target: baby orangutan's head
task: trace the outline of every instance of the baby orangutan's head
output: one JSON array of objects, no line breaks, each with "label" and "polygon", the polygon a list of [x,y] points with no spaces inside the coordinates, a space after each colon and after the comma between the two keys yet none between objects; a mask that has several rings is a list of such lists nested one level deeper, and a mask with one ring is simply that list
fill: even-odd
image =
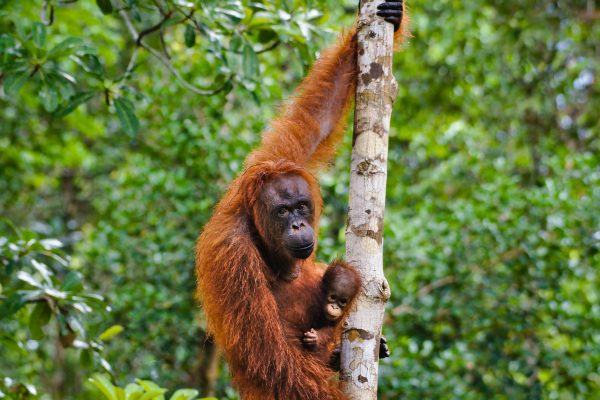
[{"label": "baby orangutan's head", "polygon": [[323,288],[325,296],[324,313],[328,321],[336,321],[346,314],[346,310],[349,304],[353,302],[357,295],[360,287],[360,278],[357,272],[351,267],[341,262],[334,262],[327,270],[323,277]]}]

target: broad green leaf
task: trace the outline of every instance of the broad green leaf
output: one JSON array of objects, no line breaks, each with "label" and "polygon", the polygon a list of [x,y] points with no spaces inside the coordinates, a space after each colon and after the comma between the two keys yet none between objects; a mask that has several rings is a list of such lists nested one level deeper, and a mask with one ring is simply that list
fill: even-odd
[{"label": "broad green leaf", "polygon": [[30,285],[40,289],[44,287],[43,286],[41,282],[40,282],[29,273],[25,271],[19,271],[16,276],[18,279],[29,284]]},{"label": "broad green leaf", "polygon": [[7,96],[11,97],[17,94],[21,88],[25,83],[30,75],[30,71],[22,71],[7,76],[4,81],[4,90]]},{"label": "broad green leaf", "polygon": [[258,41],[263,44],[273,42],[276,38],[277,40],[278,36],[276,32],[271,29],[260,29],[258,33]]},{"label": "broad green leaf", "polygon": [[185,29],[184,36],[185,43],[188,48],[190,48],[194,46],[196,41],[196,34],[195,30],[193,26],[188,24]]},{"label": "broad green leaf", "polygon": [[170,400],[191,400],[196,399],[199,393],[197,390],[193,389],[180,389],[175,392],[170,398]]},{"label": "broad green leaf", "polygon": [[47,57],[50,58],[55,58],[67,54],[69,51],[84,45],[84,41],[80,38],[73,37],[69,37],[56,45],[48,52]]},{"label": "broad green leaf", "polygon": [[163,388],[162,388],[154,382],[145,380],[137,380],[137,383],[143,387],[145,391],[144,395],[142,395],[138,400],[150,400],[157,399],[155,400],[164,399],[163,395],[168,390]]},{"label": "broad green leaf", "polygon": [[42,328],[49,322],[52,313],[47,303],[44,301],[36,304],[31,313],[29,319],[29,328],[31,336],[34,340],[39,340],[44,337],[44,333]]},{"label": "broad green leaf", "polygon": [[32,27],[32,38],[35,45],[39,48],[43,48],[46,42],[46,38],[47,34],[46,28],[42,23],[36,22],[35,22]]},{"label": "broad green leaf", "polygon": [[120,387],[115,387],[116,395],[118,400],[126,400],[126,397],[124,389]]},{"label": "broad green leaf", "polygon": [[88,368],[90,368],[93,364],[93,351],[90,349],[82,349],[80,352],[80,363],[83,367]]},{"label": "broad green leaf", "polygon": [[144,392],[144,388],[139,385],[134,383],[130,383],[126,385],[125,390],[125,395],[127,400],[136,400],[140,398]]},{"label": "broad green leaf", "polygon": [[96,0],[96,3],[104,15],[109,14],[113,13],[113,8],[111,0]]},{"label": "broad green leaf", "polygon": [[108,340],[122,332],[124,330],[123,326],[119,325],[113,325],[100,334],[98,338],[104,341]]},{"label": "broad green leaf", "polygon": [[44,108],[47,112],[52,112],[56,110],[58,106],[58,93],[55,87],[49,84],[43,86],[39,93],[39,97],[42,104]]},{"label": "broad green leaf", "polygon": [[16,40],[11,36],[7,34],[1,34],[0,37],[0,53],[3,53],[16,45]]},{"label": "broad green leaf", "polygon": [[131,136],[135,136],[139,129],[139,121],[136,117],[133,104],[127,99],[123,97],[120,97],[114,100],[114,104],[118,117],[125,132]]},{"label": "broad green leaf", "polygon": [[251,80],[255,80],[258,76],[259,66],[259,62],[256,54],[252,47],[249,43],[245,43],[243,50],[243,67],[244,75],[247,79]]},{"label": "broad green leaf", "polygon": [[13,315],[23,307],[26,303],[24,296],[20,293],[15,293],[0,302],[0,320],[5,319]]},{"label": "broad green leaf", "polygon": [[236,35],[231,38],[229,46],[229,50],[233,52],[239,52],[244,44],[242,37],[243,36],[237,35]]},{"label": "broad green leaf", "polygon": [[26,355],[26,350],[22,346],[20,342],[16,338],[6,335],[0,335],[0,346],[6,351],[10,351],[20,355]]},{"label": "broad green leaf", "polygon": [[38,261],[32,258],[31,263],[31,264],[42,277],[47,284],[50,285],[52,284],[51,277],[53,275],[53,271],[44,263]]},{"label": "broad green leaf", "polygon": [[108,400],[119,400],[117,396],[116,389],[114,385],[110,381],[106,375],[100,374],[94,374],[89,380],[93,385],[97,387]]},{"label": "broad green leaf", "polygon": [[59,117],[63,117],[69,114],[73,111],[80,105],[86,102],[92,98],[96,94],[93,92],[79,92],[72,96],[65,105],[58,108],[54,114],[55,116]]},{"label": "broad green leaf", "polygon": [[63,290],[72,292],[75,291],[81,291],[83,288],[83,286],[80,273],[76,271],[70,271],[63,280],[62,287]]},{"label": "broad green leaf", "polygon": [[155,383],[151,381],[138,379],[137,382],[139,384],[147,391],[158,390],[165,390]]},{"label": "broad green leaf", "polygon": [[100,78],[104,75],[104,67],[97,56],[89,54],[79,56],[71,56],[71,59],[81,66],[85,71],[95,75]]},{"label": "broad green leaf", "polygon": [[248,28],[253,28],[261,26],[267,26],[275,24],[278,20],[277,16],[271,13],[265,12],[259,12],[254,14],[251,20],[247,24]]},{"label": "broad green leaf", "polygon": [[162,400],[164,399],[163,395],[168,390],[164,389],[150,389],[152,390],[147,390],[140,398],[139,396],[139,400]]}]

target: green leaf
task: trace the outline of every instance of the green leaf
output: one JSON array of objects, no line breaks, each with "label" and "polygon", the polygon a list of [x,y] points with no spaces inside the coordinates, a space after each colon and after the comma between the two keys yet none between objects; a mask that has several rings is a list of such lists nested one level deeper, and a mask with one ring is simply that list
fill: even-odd
[{"label": "green leaf", "polygon": [[229,48],[232,52],[239,52],[241,49],[243,45],[243,41],[241,36],[237,35],[236,35],[232,37],[230,41]]},{"label": "green leaf", "polygon": [[106,14],[110,14],[113,12],[113,8],[111,0],[96,0],[96,2],[102,13],[106,15]]},{"label": "green leaf", "polygon": [[80,105],[86,102],[92,98],[96,94],[93,92],[79,92],[72,96],[69,100],[67,104],[57,109],[54,115],[58,117],[63,117],[69,114],[73,111]]},{"label": "green leaf", "polygon": [[113,325],[107,329],[99,335],[99,339],[104,341],[108,340],[122,332],[124,330],[123,326],[119,325]]},{"label": "green leaf", "polygon": [[45,301],[36,304],[31,313],[29,319],[29,328],[31,336],[34,340],[39,340],[44,337],[44,333],[42,327],[46,325],[49,321],[52,313],[47,303]]},{"label": "green leaf", "polygon": [[248,79],[253,80],[257,78],[259,65],[258,58],[255,52],[250,44],[246,43],[243,49],[243,70],[244,76]]},{"label": "green leaf", "polygon": [[155,389],[151,390],[147,390],[140,398],[139,396],[139,400],[155,400],[164,399],[163,394],[168,390],[164,389]]},{"label": "green leaf", "polygon": [[7,34],[1,34],[0,37],[0,53],[4,53],[7,50],[16,46],[16,40],[11,36]]},{"label": "green leaf", "polygon": [[39,97],[42,104],[44,108],[47,112],[52,112],[56,110],[58,106],[58,93],[55,87],[50,85],[44,85],[39,93]]},{"label": "green leaf", "polygon": [[197,390],[191,389],[180,389],[175,392],[170,398],[170,400],[191,400],[196,399],[199,393]]},{"label": "green leaf", "polygon": [[24,350],[20,343],[16,338],[6,335],[0,335],[0,345],[2,349],[6,351],[10,351],[18,354],[23,355],[27,353],[25,349]]},{"label": "green leaf", "polygon": [[65,277],[62,285],[62,289],[66,291],[81,291],[83,288],[83,286],[81,278],[81,274],[75,271],[70,271]]},{"label": "green leaf", "polygon": [[6,299],[0,302],[0,320],[7,318],[13,315],[23,307],[26,303],[21,293],[15,293],[10,296]]},{"label": "green leaf", "polygon": [[117,398],[119,400],[126,400],[125,393],[124,389],[119,387],[115,387]]},{"label": "green leaf", "polygon": [[110,381],[106,375],[100,374],[94,374],[89,380],[93,385],[97,387],[108,400],[119,400],[117,396],[116,389],[114,385]]},{"label": "green leaf", "polygon": [[162,398],[162,396],[167,390],[161,387],[155,383],[150,381],[144,380],[139,380],[138,378],[137,383],[144,388],[145,392],[138,400],[152,400]]},{"label": "green leaf", "polygon": [[91,73],[99,77],[104,74],[104,67],[97,56],[90,54],[86,54],[81,56],[72,56],[71,58],[87,72]]},{"label": "green leaf", "polygon": [[82,349],[80,353],[80,364],[85,368],[90,368],[93,364],[93,353],[91,349]]},{"label": "green leaf", "polygon": [[69,51],[84,45],[84,43],[82,39],[74,37],[69,37],[56,45],[48,52],[47,57],[50,58],[54,58],[68,53]]},{"label": "green leaf", "polygon": [[125,390],[125,396],[127,400],[132,400],[139,399],[142,395],[144,393],[144,389],[141,386],[134,383],[130,383],[126,385]]},{"label": "green leaf", "polygon": [[21,88],[25,83],[30,75],[30,71],[23,71],[7,76],[4,82],[4,90],[7,96],[11,97],[17,94]]},{"label": "green leaf", "polygon": [[29,284],[30,285],[40,289],[44,287],[43,286],[41,282],[40,282],[36,279],[29,273],[25,271],[19,271],[16,275],[17,279],[18,279]]},{"label": "green leaf", "polygon": [[268,43],[272,42],[278,38],[278,36],[276,32],[271,29],[260,29],[258,33],[258,41],[261,43]]},{"label": "green leaf", "polygon": [[114,100],[114,104],[118,117],[125,132],[131,136],[135,136],[139,129],[139,121],[136,116],[134,111],[134,107],[132,103],[127,99],[123,97],[120,97]]},{"label": "green leaf", "polygon": [[46,28],[42,23],[36,22],[34,22],[32,28],[32,38],[35,45],[39,48],[43,48],[46,42],[46,38],[47,34]]},{"label": "green leaf", "polygon": [[257,12],[247,24],[247,28],[254,28],[260,26],[266,26],[273,25],[277,22],[278,18],[274,14],[266,12]]},{"label": "green leaf", "polygon": [[184,35],[185,43],[188,48],[190,48],[194,46],[196,41],[196,33],[194,27],[188,24],[185,29]]},{"label": "green leaf", "polygon": [[139,384],[147,391],[154,390],[162,389],[159,385],[153,382],[148,380],[144,380],[138,379],[137,382]]}]

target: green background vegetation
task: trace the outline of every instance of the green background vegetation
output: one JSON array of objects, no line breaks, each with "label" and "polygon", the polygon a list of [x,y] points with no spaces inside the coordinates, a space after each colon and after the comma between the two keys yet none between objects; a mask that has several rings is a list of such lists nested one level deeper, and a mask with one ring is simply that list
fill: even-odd
[{"label": "green background vegetation", "polygon": [[[197,389],[200,395],[234,399],[225,367],[205,335],[201,310],[194,304],[193,246],[212,209],[283,100],[291,94],[321,47],[333,41],[336,33],[351,24],[355,14],[354,1],[206,1],[160,0],[34,1],[0,0],[0,397],[60,399],[119,398],[119,387],[143,378],[127,388],[129,399],[144,391],[153,399],[185,387]],[[384,329],[394,355],[381,363],[380,389],[381,399],[591,399],[600,397],[600,79],[600,7],[595,0],[421,1],[410,2],[413,38],[394,60],[399,92],[392,119],[385,233],[385,270],[393,291]],[[326,206],[322,223],[319,257],[326,261],[343,254],[350,144],[350,132],[331,170],[320,177]],[[193,398],[194,391],[179,392],[172,398]],[[128,25],[143,36],[137,43]]]}]

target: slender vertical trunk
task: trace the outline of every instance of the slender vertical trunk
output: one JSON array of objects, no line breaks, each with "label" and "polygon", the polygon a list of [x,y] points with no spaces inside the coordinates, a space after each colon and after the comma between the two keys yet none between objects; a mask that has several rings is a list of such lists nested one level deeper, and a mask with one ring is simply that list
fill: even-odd
[{"label": "slender vertical trunk", "polygon": [[383,273],[383,230],[387,169],[388,137],[392,107],[397,88],[392,72],[393,42],[393,27],[375,15],[380,0],[361,0],[358,24],[358,75],[349,197],[349,218],[346,233],[346,260],[358,268],[363,280],[362,290],[355,308],[350,314],[342,338],[341,371],[340,376],[342,388],[350,399],[377,399],[378,362],[379,346],[384,307],[390,295],[390,290]]}]

